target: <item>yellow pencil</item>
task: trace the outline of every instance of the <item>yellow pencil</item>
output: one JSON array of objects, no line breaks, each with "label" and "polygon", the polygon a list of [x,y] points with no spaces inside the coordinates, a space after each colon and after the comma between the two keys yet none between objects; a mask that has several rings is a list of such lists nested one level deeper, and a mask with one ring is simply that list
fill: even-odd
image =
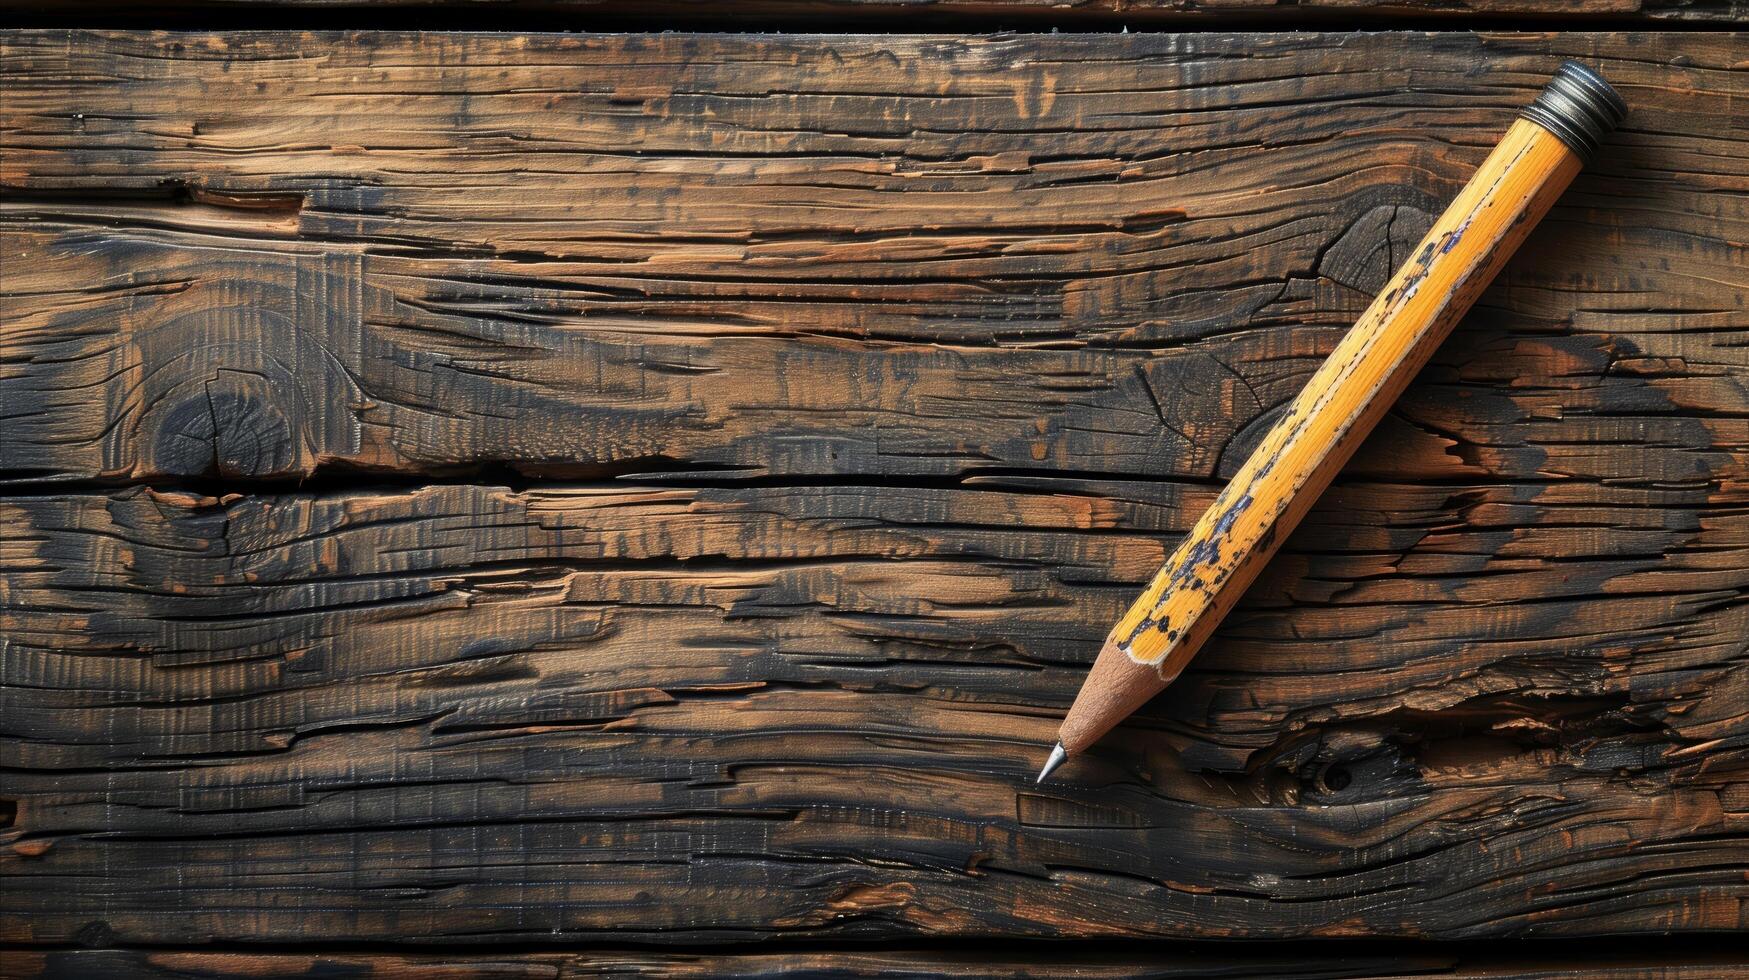
[{"label": "yellow pencil", "polygon": [[1564,63],[1534,103],[1526,109],[1411,255],[1307,384],[1109,636],[1059,731],[1059,740],[1038,777],[1040,782],[1068,757],[1081,752],[1176,678],[1359,444],[1575,176],[1599,142],[1625,115],[1626,105],[1602,77],[1575,62]]}]

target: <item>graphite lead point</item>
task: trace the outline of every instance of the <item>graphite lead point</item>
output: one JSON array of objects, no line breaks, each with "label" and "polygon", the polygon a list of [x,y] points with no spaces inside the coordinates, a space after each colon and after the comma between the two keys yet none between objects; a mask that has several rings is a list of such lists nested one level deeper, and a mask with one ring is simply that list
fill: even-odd
[{"label": "graphite lead point", "polygon": [[1067,755],[1063,746],[1059,742],[1053,748],[1046,762],[1040,771],[1035,782],[1041,785],[1048,775],[1066,761]]}]

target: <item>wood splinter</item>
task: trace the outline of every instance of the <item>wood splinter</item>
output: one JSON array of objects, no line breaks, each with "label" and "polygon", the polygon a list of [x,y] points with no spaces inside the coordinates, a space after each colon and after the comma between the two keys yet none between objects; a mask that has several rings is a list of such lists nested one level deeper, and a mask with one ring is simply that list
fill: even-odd
[{"label": "wood splinter", "polygon": [[1087,747],[1174,681],[1362,441],[1580,170],[1599,142],[1626,114],[1626,105],[1612,87],[1592,70],[1570,61],[1563,64],[1533,104],[1529,105],[1402,266],[1306,385],[1109,635],[1067,716],[1038,781]]}]

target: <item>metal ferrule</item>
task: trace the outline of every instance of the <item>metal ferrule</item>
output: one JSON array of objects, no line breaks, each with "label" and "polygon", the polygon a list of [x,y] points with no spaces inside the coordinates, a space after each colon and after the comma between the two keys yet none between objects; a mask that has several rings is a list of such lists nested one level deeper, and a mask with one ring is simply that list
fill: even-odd
[{"label": "metal ferrule", "polygon": [[1586,160],[1593,156],[1601,140],[1619,124],[1626,115],[1627,106],[1615,89],[1594,71],[1570,59],[1563,63],[1535,101],[1520,112],[1521,116],[1548,130]]}]

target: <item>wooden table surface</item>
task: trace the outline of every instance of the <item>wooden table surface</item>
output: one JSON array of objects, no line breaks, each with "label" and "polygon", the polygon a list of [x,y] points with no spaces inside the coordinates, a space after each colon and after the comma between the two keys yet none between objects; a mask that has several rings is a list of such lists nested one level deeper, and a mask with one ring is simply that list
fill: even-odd
[{"label": "wooden table surface", "polygon": [[[1659,4],[1705,30],[844,35],[9,30],[0,47],[0,975],[536,976],[683,971],[700,977],[801,972],[1215,976],[1547,975],[1574,961],[1632,976],[1717,976],[1749,961],[1703,938],[1749,926],[1749,47],[1723,6]],[[1634,111],[1403,398],[1187,674],[1160,700],[1042,788],[1032,776],[1107,627],[1562,58],[1598,66]],[[1645,941],[1541,951],[1475,940],[1639,936]],[[1331,940],[1299,948],[1175,944],[1210,939]]]}]

